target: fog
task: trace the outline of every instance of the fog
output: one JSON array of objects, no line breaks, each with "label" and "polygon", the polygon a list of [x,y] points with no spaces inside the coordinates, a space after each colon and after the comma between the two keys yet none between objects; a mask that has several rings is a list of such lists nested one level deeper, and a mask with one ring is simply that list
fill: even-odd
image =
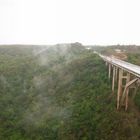
[{"label": "fog", "polygon": [[139,26],[140,22],[139,16],[140,10],[139,6],[140,4],[140,0],[0,0],[0,20],[1,18],[0,27],[0,44],[49,44],[77,42],[81,42],[84,44],[101,44],[105,45],[112,44],[140,44],[139,35],[140,37],[140,30]]}]

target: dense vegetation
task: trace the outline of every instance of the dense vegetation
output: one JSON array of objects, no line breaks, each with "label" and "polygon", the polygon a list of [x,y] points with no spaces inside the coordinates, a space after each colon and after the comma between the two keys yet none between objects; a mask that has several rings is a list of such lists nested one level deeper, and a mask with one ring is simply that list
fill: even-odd
[{"label": "dense vegetation", "polygon": [[138,53],[132,54],[130,53],[126,55],[128,56],[127,61],[137,65],[140,65],[140,53]]},{"label": "dense vegetation", "polygon": [[113,54],[115,53],[113,52],[117,52],[114,50],[118,49],[116,50],[120,50],[124,53],[137,54],[139,53],[140,55],[140,46],[134,45],[114,45],[110,46],[89,46],[90,48],[94,48],[94,50],[96,50],[101,53],[110,55]]},{"label": "dense vegetation", "polygon": [[[127,112],[121,111],[116,111],[116,95],[111,94],[110,82],[107,77],[107,69],[102,60],[90,51],[85,50],[81,44],[75,43],[76,44],[59,45],[44,49],[44,47],[30,46],[1,46],[0,49],[0,120],[0,140],[113,140],[140,140],[140,119],[135,111],[131,110]],[[39,50],[45,50],[42,52]]]}]

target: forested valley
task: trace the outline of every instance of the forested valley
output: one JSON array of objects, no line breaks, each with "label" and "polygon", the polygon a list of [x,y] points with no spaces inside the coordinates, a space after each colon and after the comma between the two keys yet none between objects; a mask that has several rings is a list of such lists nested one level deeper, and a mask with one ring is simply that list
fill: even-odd
[{"label": "forested valley", "polygon": [[[12,45],[0,46],[0,140],[140,140],[140,114],[131,105],[127,113],[123,110],[116,110],[116,93],[112,95],[111,86],[111,82],[108,78],[108,69],[102,59],[98,55],[93,53],[93,50],[88,50],[79,43],[74,43],[70,44],[67,44],[51,46]],[[138,93],[134,103],[138,111],[138,106],[140,106],[140,95]],[[134,57],[129,55],[128,61],[132,61]]]}]

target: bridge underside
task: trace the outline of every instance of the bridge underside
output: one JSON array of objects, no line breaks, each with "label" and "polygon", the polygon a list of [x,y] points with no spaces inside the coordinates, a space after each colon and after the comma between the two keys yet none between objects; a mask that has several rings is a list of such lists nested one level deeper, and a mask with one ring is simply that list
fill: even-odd
[{"label": "bridge underside", "polygon": [[[115,85],[116,82],[117,84],[117,89],[118,87],[117,94],[117,109],[122,108],[120,107],[124,106],[126,111],[128,108],[129,97],[130,89],[133,95],[131,96],[134,98],[136,94],[137,89],[140,84],[140,79],[134,75],[118,67],[107,62],[106,61],[106,65],[108,65],[109,69],[108,75],[109,79],[112,77],[112,93],[114,93]],[[112,73],[112,76],[111,75]]]}]

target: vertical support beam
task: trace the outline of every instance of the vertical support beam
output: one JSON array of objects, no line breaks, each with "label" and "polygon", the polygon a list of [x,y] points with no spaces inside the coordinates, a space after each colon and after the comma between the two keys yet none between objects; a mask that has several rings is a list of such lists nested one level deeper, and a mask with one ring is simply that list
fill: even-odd
[{"label": "vertical support beam", "polygon": [[130,80],[130,73],[128,71],[127,76],[126,82],[127,84]]},{"label": "vertical support beam", "polygon": [[127,72],[126,76],[124,76],[122,77],[126,80],[125,83],[124,87],[125,87],[123,91],[123,93],[121,97],[121,105],[125,105],[126,103],[124,102],[128,99],[126,99],[126,95],[129,94],[129,89],[128,84],[130,81],[130,73]]},{"label": "vertical support beam", "polygon": [[120,97],[122,93],[122,82],[123,74],[123,70],[121,69],[119,69],[119,75],[118,86],[117,99],[117,109],[119,109],[120,103]]},{"label": "vertical support beam", "polygon": [[111,74],[111,64],[109,64],[109,75],[108,76],[110,80]]},{"label": "vertical support beam", "polygon": [[[125,110],[127,110],[128,106],[128,98],[129,92],[129,88],[127,88],[126,93],[126,97]],[[127,73],[126,84],[130,82],[130,73]]]},{"label": "vertical support beam", "polygon": [[117,83],[118,77],[118,68],[116,66],[115,71],[115,80]]},{"label": "vertical support beam", "polygon": [[115,81],[115,75],[116,69],[114,65],[113,67],[113,71],[112,84],[112,93],[114,93],[114,89]]},{"label": "vertical support beam", "polygon": [[138,78],[136,78],[128,82],[125,86],[121,99],[121,104],[125,104],[125,110],[127,110],[128,106],[128,98],[129,92],[129,88],[131,88],[131,87],[134,83],[138,81]]},{"label": "vertical support beam", "polygon": [[128,89],[129,91],[129,87],[126,91],[126,95],[125,104],[125,111],[127,111],[128,107],[128,96],[129,92]]},{"label": "vertical support beam", "polygon": [[[128,100],[129,90],[129,86],[126,91],[125,104],[125,112],[127,110],[128,106]],[[130,80],[130,73],[127,73],[126,85]]]}]

